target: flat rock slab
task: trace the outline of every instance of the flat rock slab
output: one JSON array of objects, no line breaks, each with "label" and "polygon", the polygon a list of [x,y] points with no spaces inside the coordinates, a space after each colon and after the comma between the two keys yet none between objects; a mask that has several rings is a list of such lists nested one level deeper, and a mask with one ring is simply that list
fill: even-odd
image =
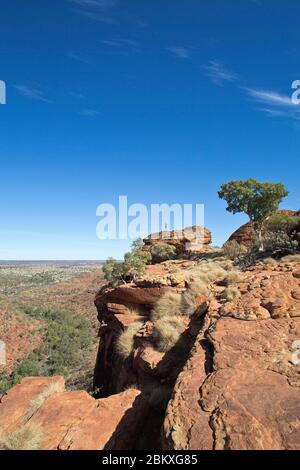
[{"label": "flat rock slab", "polygon": [[[4,437],[9,437],[17,430],[24,425],[40,430],[41,437],[40,450],[100,450],[104,449],[121,450],[131,448],[140,434],[148,409],[138,390],[132,389],[105,399],[96,400],[84,391],[78,391],[64,392],[64,380],[61,376],[51,378],[26,378],[18,385],[9,391],[2,399],[0,405],[1,433]],[[32,417],[28,417],[28,413],[35,399],[52,384],[56,384],[59,391],[50,395],[34,413]]]}]

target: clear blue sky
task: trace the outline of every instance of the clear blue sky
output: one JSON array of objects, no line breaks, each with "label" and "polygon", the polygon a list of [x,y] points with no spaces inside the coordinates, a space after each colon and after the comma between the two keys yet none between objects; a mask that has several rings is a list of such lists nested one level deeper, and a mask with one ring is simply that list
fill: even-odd
[{"label": "clear blue sky", "polygon": [[0,105],[1,207],[0,238],[0,259],[103,259],[111,255],[120,258],[130,242],[101,242],[96,237],[96,206],[101,203],[116,203],[119,195],[128,195],[129,203],[205,203],[206,225],[212,230],[215,244],[222,244],[234,229],[247,219],[243,216],[233,216],[225,211],[225,204],[216,197],[220,184],[232,179],[255,178],[285,183],[291,193],[282,206],[293,209],[300,209],[299,179],[300,109],[289,102],[292,81],[300,79],[300,5],[294,0],[84,0],[1,0],[0,57],[0,79],[7,83],[7,105]]}]

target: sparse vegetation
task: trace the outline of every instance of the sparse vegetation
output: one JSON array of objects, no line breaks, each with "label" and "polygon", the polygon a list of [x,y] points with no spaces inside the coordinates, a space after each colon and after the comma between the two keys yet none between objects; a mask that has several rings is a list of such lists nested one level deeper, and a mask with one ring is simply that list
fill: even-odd
[{"label": "sparse vegetation", "polygon": [[181,336],[185,329],[183,321],[178,317],[172,316],[174,317],[166,317],[159,320],[155,322],[154,338],[157,342],[158,349],[162,352],[166,352],[173,348],[179,340]]},{"label": "sparse vegetation", "polygon": [[19,364],[15,368],[12,374],[8,375],[4,371],[0,377],[0,393],[2,393],[21,381],[25,376],[45,376],[62,375],[67,379],[71,372],[89,353],[92,340],[92,331],[90,323],[86,320],[78,316],[60,310],[44,309],[37,308],[31,309],[27,308],[26,313],[31,317],[43,321],[42,333],[44,337],[42,345]]},{"label": "sparse vegetation", "polygon": [[278,264],[278,260],[277,262],[274,258],[270,257],[267,257],[269,258],[265,258],[263,261],[264,264],[266,265],[270,264],[268,265],[276,265]]},{"label": "sparse vegetation", "polygon": [[165,243],[159,243],[155,245],[154,245],[151,250],[152,260],[153,263],[160,263],[168,260],[172,260],[176,258],[176,246]]},{"label": "sparse vegetation", "polygon": [[131,354],[134,346],[134,341],[136,336],[139,331],[143,326],[143,322],[135,322],[130,325],[121,333],[116,342],[116,349],[118,353],[123,359],[127,359]]},{"label": "sparse vegetation", "polygon": [[244,245],[240,244],[235,240],[233,240],[226,242],[223,246],[223,253],[225,257],[235,262],[239,260],[241,258],[246,254],[248,250],[247,249]]},{"label": "sparse vegetation", "polygon": [[173,292],[168,292],[162,296],[157,303],[152,313],[151,317],[153,321],[159,320],[165,317],[176,316],[182,314],[182,298],[181,294]]},{"label": "sparse vegetation", "polygon": [[294,255],[290,255],[286,256],[281,259],[281,262],[287,263],[294,262],[300,262],[300,254],[296,254]]},{"label": "sparse vegetation", "polygon": [[189,285],[185,292],[182,295],[182,309],[185,314],[189,316],[192,316],[195,312],[197,308],[196,298],[198,295],[202,295],[206,297],[209,297],[209,292],[207,288],[205,283],[203,281],[199,280],[191,283]]},{"label": "sparse vegetation", "polygon": [[242,272],[237,270],[233,270],[227,274],[223,281],[224,285],[228,287],[233,284],[235,284],[243,281],[244,276],[243,276]]},{"label": "sparse vegetation", "polygon": [[285,232],[278,232],[280,231],[272,232],[268,232],[264,231],[264,233],[261,238],[257,238],[254,243],[254,250],[259,251],[262,243],[264,253],[270,253],[274,255],[280,255],[283,253],[287,254],[288,253],[294,253],[298,250],[299,245],[297,240],[293,240],[289,234]]},{"label": "sparse vegetation", "polygon": [[29,423],[22,426],[8,437],[0,436],[0,450],[38,450],[42,442],[43,436],[41,429],[38,427]]},{"label": "sparse vegetation", "polygon": [[119,262],[113,258],[109,258],[104,264],[102,269],[103,269],[105,279],[113,285],[117,285],[122,284],[133,281],[138,277],[145,271],[146,265],[150,263],[152,254],[142,251],[143,243],[141,239],[137,239],[137,240],[133,242],[131,252],[124,254],[124,262]]},{"label": "sparse vegetation", "polygon": [[223,292],[222,294],[222,298],[226,299],[228,301],[232,301],[241,297],[241,293],[239,289],[235,287],[227,287]]},{"label": "sparse vegetation", "polygon": [[27,413],[26,414],[26,420],[29,420],[40,408],[47,399],[50,396],[56,393],[58,393],[62,391],[62,389],[60,385],[56,383],[52,383],[54,384],[51,384],[41,393],[32,401],[29,409]]}]

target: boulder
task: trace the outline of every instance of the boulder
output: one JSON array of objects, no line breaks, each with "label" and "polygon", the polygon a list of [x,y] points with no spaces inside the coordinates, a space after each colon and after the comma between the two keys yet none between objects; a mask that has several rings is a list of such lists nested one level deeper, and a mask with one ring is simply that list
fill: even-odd
[{"label": "boulder", "polygon": [[[147,406],[138,390],[131,389],[105,399],[96,400],[84,391],[76,391],[68,392],[64,391],[64,380],[61,376],[52,378],[26,378],[18,385],[9,391],[2,399],[0,404],[1,438],[8,438],[23,425],[33,429],[38,429],[41,439],[38,447],[42,450],[123,450],[133,448],[139,435],[147,413]],[[57,391],[48,396],[32,414],[31,410],[34,403],[49,386],[54,384],[57,386]]]},{"label": "boulder", "polygon": [[197,252],[208,251],[210,245],[212,241],[212,238],[210,230],[206,228],[197,226],[193,226],[181,230],[163,231],[149,235],[148,237],[144,239],[145,250],[151,250],[151,246],[152,247],[158,244],[164,243],[172,245],[176,247],[177,253],[193,252]]}]

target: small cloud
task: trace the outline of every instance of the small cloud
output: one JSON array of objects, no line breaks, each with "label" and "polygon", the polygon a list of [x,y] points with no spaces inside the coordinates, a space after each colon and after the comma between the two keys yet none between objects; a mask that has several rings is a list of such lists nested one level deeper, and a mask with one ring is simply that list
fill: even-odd
[{"label": "small cloud", "polygon": [[94,117],[100,114],[97,110],[93,109],[84,109],[79,112],[79,115],[87,117]]},{"label": "small cloud", "polygon": [[295,105],[293,104],[291,96],[283,95],[275,91],[265,90],[261,90],[249,88],[245,88],[246,91],[249,95],[250,96],[257,101],[270,105],[289,107],[295,107]]},{"label": "small cloud", "polygon": [[281,94],[276,91],[266,90],[262,90],[249,88],[245,88],[245,90],[250,97],[257,102],[266,105],[258,110],[262,112],[271,117],[286,117],[298,121],[300,120],[300,110],[298,106],[292,102],[292,97],[287,95]]},{"label": "small cloud", "polygon": [[44,94],[41,90],[34,88],[29,87],[25,85],[15,85],[14,87],[21,96],[24,96],[30,98],[34,100],[43,102],[48,103],[52,103],[52,101],[51,101],[44,96]]},{"label": "small cloud", "polygon": [[67,56],[72,59],[79,62],[86,64],[91,64],[91,61],[82,55],[71,51],[67,53]]},{"label": "small cloud", "polygon": [[175,46],[172,46],[167,48],[167,50],[173,54],[173,56],[174,56],[181,59],[186,59],[190,58],[190,53],[188,49],[184,47]]},{"label": "small cloud", "polygon": [[115,1],[117,0],[69,0],[72,2],[80,6],[85,7],[95,7],[99,8],[104,9],[110,8],[115,6],[117,2]]},{"label": "small cloud", "polygon": [[132,52],[136,53],[140,52],[139,45],[137,41],[131,39],[123,38],[113,38],[111,39],[105,39],[100,41],[101,43],[102,44],[108,48],[112,48],[122,53]]},{"label": "small cloud", "polygon": [[235,73],[226,69],[225,68],[221,62],[213,60],[215,61],[209,61],[208,65],[204,66],[204,70],[205,68],[207,75],[212,79],[213,83],[219,86],[223,86],[225,82],[233,82],[238,80],[239,76]]},{"label": "small cloud", "polygon": [[85,17],[93,21],[103,22],[109,24],[117,24],[117,22],[114,18],[107,14],[116,6],[118,0],[69,0],[75,5],[79,8],[76,11]]}]

